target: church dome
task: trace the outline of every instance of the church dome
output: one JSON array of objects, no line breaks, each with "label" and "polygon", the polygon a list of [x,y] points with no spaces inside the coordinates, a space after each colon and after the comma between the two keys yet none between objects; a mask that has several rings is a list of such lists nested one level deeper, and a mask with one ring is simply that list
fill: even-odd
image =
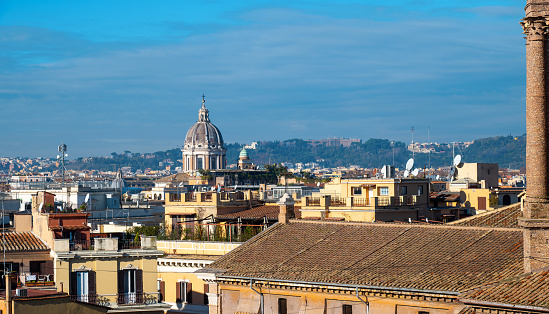
[{"label": "church dome", "polygon": [[239,156],[241,158],[246,158],[246,160],[249,156],[247,151],[245,150],[247,149],[242,149]]},{"label": "church dome", "polygon": [[184,146],[186,148],[192,147],[211,148],[223,148],[224,143],[223,141],[222,134],[216,126],[210,122],[208,109],[205,106],[203,101],[202,107],[199,111],[199,115],[198,120],[188,131],[186,135]]}]

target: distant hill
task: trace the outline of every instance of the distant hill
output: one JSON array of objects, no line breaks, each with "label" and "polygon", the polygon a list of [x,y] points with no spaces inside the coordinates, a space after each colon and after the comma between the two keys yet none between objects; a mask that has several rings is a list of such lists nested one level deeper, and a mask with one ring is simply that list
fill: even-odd
[{"label": "distant hill", "polygon": [[[258,164],[289,162],[293,163],[300,162],[304,163],[317,162],[322,166],[329,167],[356,165],[367,167],[380,167],[386,164],[393,164],[393,149],[389,140],[381,139],[370,139],[361,144],[355,142],[349,147],[319,146],[313,146],[306,141],[298,139],[291,139],[283,141],[267,141],[259,142],[255,150],[248,150],[251,159]],[[467,147],[455,147],[455,154],[461,154],[465,162],[475,162],[498,163],[502,167],[520,168],[525,166],[526,135],[512,137],[512,135],[478,139]],[[444,144],[449,146],[445,151],[438,150],[434,153],[415,153],[415,163],[417,167],[429,166],[429,157],[431,167],[449,166],[452,161],[452,145]],[[406,149],[406,144],[402,142],[396,142],[394,152],[395,166],[400,167],[404,166],[407,160],[412,157],[412,153]],[[227,145],[227,159],[231,164],[237,161],[239,152],[244,145],[236,143]]]},{"label": "distant hill", "polygon": [[[314,162],[324,167],[331,167],[355,165],[378,168],[386,164],[393,164],[393,148],[390,141],[385,139],[370,139],[362,143],[353,143],[350,147],[317,145],[315,146],[304,140],[298,139],[290,139],[282,141],[258,141],[257,148],[248,150],[251,159],[258,165],[287,162],[294,163],[310,163]],[[478,162],[497,163],[502,167],[520,168],[525,166],[525,158],[526,136],[514,136],[510,135],[478,139],[467,147],[455,147],[455,153],[462,155],[464,162]],[[108,157],[97,157],[81,158],[68,162],[68,168],[77,170],[90,169],[103,171],[118,169],[122,167],[132,167],[132,171],[149,169],[156,170],[165,169],[168,164],[173,168],[181,166],[181,150],[176,148],[169,150],[145,154],[125,152],[121,153],[113,153]],[[445,150],[437,149],[436,153],[415,153],[415,163],[417,167],[429,166],[429,156],[431,167],[449,166],[452,160],[452,150],[449,144]],[[406,144],[402,142],[394,142],[394,159],[396,167],[403,167],[408,159],[412,157],[412,153],[406,149]],[[226,143],[228,164],[233,164],[237,162],[240,151],[244,145],[240,143]]]}]

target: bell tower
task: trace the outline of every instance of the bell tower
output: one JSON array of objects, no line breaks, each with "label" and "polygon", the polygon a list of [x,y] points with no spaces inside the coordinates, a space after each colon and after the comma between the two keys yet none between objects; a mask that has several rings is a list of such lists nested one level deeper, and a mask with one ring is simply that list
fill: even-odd
[{"label": "bell tower", "polygon": [[548,106],[549,92],[549,48],[548,44],[549,2],[538,0],[528,0],[525,9],[525,17],[521,22],[526,38],[526,76],[527,80],[526,99],[526,121],[527,137],[526,160],[527,189],[524,204],[524,215],[519,221],[519,225],[524,228],[524,264],[525,272],[530,272],[534,270],[549,266],[549,135]]}]

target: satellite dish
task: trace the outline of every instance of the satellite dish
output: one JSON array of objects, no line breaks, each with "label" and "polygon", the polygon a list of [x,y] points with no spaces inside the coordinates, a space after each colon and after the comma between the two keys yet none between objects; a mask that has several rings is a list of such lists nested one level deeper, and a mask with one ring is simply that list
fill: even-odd
[{"label": "satellite dish", "polygon": [[408,160],[406,164],[406,170],[410,171],[413,167],[414,163],[414,159],[412,158]]},{"label": "satellite dish", "polygon": [[61,158],[60,157],[60,155],[57,155],[57,159]]},{"label": "satellite dish", "polygon": [[45,203],[41,202],[38,209],[39,212],[42,212],[42,209],[44,204]]},{"label": "satellite dish", "polygon": [[412,174],[414,177],[418,175],[420,171],[421,170],[417,168],[413,170],[412,173]]},{"label": "satellite dish", "polygon": [[436,178],[436,180],[439,180],[440,179],[440,175],[437,175]]},{"label": "satellite dish", "polygon": [[317,187],[321,186],[320,185],[320,182],[317,182]]},{"label": "satellite dish", "polygon": [[88,193],[85,198],[84,203],[88,203],[88,202],[90,198],[90,194]]},{"label": "satellite dish", "polygon": [[221,192],[221,185],[219,185],[217,191],[218,193]]},{"label": "satellite dish", "polygon": [[450,179],[451,181],[455,179],[457,176],[457,170],[453,165],[450,169],[450,174],[449,172]]},{"label": "satellite dish", "polygon": [[405,170],[404,173],[404,178],[407,178],[408,177],[410,173],[409,174],[409,170]]},{"label": "satellite dish", "polygon": [[457,166],[458,168],[461,163],[461,155],[456,155],[453,161],[453,164],[456,168]]},{"label": "satellite dish", "polygon": [[384,165],[381,170],[380,172],[381,172],[383,178],[386,178],[387,176],[386,169],[385,165]]},{"label": "satellite dish", "polygon": [[68,154],[65,154],[65,157],[68,157]]}]

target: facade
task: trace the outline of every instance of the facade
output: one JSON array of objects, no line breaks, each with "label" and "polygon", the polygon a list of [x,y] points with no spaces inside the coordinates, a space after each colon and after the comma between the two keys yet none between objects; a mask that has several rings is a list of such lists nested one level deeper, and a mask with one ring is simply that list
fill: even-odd
[{"label": "facade", "polygon": [[190,241],[158,241],[157,244],[158,249],[164,251],[166,255],[158,259],[158,285],[162,300],[165,303],[171,305],[171,312],[198,313],[208,313],[208,301],[209,285],[197,276],[196,272],[210,264],[233,249],[242,244],[240,243],[212,242]]},{"label": "facade", "polygon": [[498,187],[498,164],[494,163],[464,163],[462,167],[457,169],[458,173],[457,179],[465,178],[469,178],[474,182],[481,184],[481,187],[489,189]]},{"label": "facade", "polygon": [[146,312],[161,313],[169,307],[160,303],[157,282],[157,258],[164,253],[156,250],[155,237],[142,237],[140,243],[124,241],[114,238],[95,238],[92,245],[86,249],[71,249],[69,239],[55,239],[54,246],[55,275],[57,290],[68,294],[72,301],[101,305],[120,312],[142,311]]},{"label": "facade", "polygon": [[347,221],[362,221],[366,222],[402,220],[403,221],[418,220],[422,217],[432,219],[432,215],[428,208],[429,204],[429,179],[398,179],[394,178],[384,179],[341,179],[337,178],[325,185],[324,189],[317,193],[301,198],[301,217],[306,218],[341,219]]},{"label": "facade", "polygon": [[205,101],[203,98],[202,105],[199,111],[198,120],[187,132],[184,145],[182,149],[182,157],[183,169],[185,173],[194,174],[201,169],[207,170],[226,169],[226,149],[225,149],[222,135],[218,128],[210,122],[208,109],[205,106]]},{"label": "facade", "polygon": [[192,228],[196,219],[207,219],[203,222],[213,221],[213,217],[220,215],[238,212],[263,203],[254,197],[251,191],[245,192],[197,192],[199,193],[188,192],[178,193],[180,192],[167,193],[165,203],[165,226],[172,230],[176,226],[184,228]]}]

